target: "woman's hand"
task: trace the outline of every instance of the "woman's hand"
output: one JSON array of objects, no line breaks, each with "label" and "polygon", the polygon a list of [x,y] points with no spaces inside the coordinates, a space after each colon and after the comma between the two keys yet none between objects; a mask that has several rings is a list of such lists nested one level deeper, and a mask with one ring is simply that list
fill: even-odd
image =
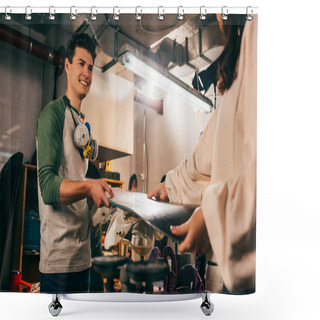
[{"label": "woman's hand", "polygon": [[211,247],[204,218],[201,207],[198,207],[194,212],[190,218],[187,222],[179,226],[171,226],[171,231],[174,235],[179,236],[186,235],[185,239],[179,244],[178,249],[180,253],[187,252],[193,252],[197,254],[202,255],[208,253]]},{"label": "woman's hand", "polygon": [[152,199],[152,198],[158,201],[165,201],[167,202],[169,200],[168,195],[166,189],[165,182],[158,184],[148,195],[147,197],[150,199]]}]

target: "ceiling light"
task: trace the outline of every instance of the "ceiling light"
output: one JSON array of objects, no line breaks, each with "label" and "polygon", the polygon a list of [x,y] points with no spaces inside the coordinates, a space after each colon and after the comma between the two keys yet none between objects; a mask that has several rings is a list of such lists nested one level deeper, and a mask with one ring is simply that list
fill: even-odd
[{"label": "ceiling light", "polygon": [[128,69],[137,75],[153,84],[157,87],[177,97],[186,103],[201,111],[206,113],[211,111],[212,107],[212,101],[193,88],[189,86],[166,70],[162,68],[152,60],[138,51],[127,45],[126,45],[119,56],[118,60]]}]

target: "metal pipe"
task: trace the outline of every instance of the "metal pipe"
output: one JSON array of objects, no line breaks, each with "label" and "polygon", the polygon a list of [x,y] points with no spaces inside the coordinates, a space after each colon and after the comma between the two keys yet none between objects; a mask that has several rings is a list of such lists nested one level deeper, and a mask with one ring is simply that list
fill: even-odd
[{"label": "metal pipe", "polygon": [[189,46],[188,42],[189,44],[188,38],[185,38],[185,49],[186,61],[186,65],[187,65],[197,72],[199,71],[197,67],[193,65],[189,62]]},{"label": "metal pipe", "polygon": [[202,59],[211,64],[213,61],[204,55],[202,51],[202,28],[199,28],[199,55]]},{"label": "metal pipe", "polygon": [[162,100],[158,100],[148,97],[141,92],[141,91],[136,88],[134,88],[134,101],[138,102],[157,111],[158,114],[163,114],[163,102]]},{"label": "metal pipe", "polygon": [[58,53],[58,52],[25,35],[4,25],[0,25],[0,40],[4,41],[11,44],[16,47],[43,60],[50,62],[54,65],[63,70],[64,60]]},{"label": "metal pipe", "polygon": [[146,165],[146,106],[144,106],[144,110],[143,127],[143,169],[142,178],[143,188],[142,192],[145,193],[146,193],[146,175],[145,171]]},{"label": "metal pipe", "polygon": [[104,66],[102,68],[102,72],[104,72],[108,70],[114,66],[118,61],[118,52],[119,40],[118,31],[117,29],[114,33],[114,50],[113,59],[108,63]]}]

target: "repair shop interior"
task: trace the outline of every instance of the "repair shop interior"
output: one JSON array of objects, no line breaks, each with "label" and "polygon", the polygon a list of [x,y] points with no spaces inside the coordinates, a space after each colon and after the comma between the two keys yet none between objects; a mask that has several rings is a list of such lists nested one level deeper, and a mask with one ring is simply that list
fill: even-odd
[{"label": "repair shop interior", "polygon": [[[1,273],[0,291],[25,292],[40,292],[40,264],[41,227],[36,142],[37,121],[45,106],[65,95],[67,84],[65,67],[66,47],[71,35],[86,33],[95,41],[96,50],[90,91],[81,103],[81,113],[89,124],[94,141],[89,138],[92,154],[88,162],[87,179],[102,179],[114,190],[114,198],[110,197],[111,208],[93,206],[90,230],[91,259],[90,292],[185,293],[200,293],[205,289],[208,264],[214,265],[206,256],[187,252],[180,253],[178,249],[181,239],[170,234],[170,226],[181,224],[199,204],[195,203],[183,203],[176,207],[177,212],[171,214],[166,208],[159,206],[156,216],[152,212],[155,204],[163,204],[146,197],[159,184],[165,182],[167,174],[192,154],[210,117],[221,100],[215,76],[216,61],[224,49],[222,34],[215,13],[199,18],[199,14],[184,14],[177,18],[177,14],[146,14],[139,16],[132,14],[100,14],[96,16],[84,13],[72,15],[56,14],[53,20],[44,13],[34,13],[29,20],[22,14],[12,15],[10,21],[1,20],[0,25],[0,123],[1,217],[0,260]],[[217,282],[211,292],[222,291],[222,283]],[[121,202],[121,194],[129,194],[125,199],[134,199],[131,203]]]}]

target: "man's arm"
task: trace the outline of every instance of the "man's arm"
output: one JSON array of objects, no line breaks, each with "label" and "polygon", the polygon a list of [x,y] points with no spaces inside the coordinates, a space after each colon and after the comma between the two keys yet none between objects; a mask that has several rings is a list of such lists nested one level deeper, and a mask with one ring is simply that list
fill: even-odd
[{"label": "man's arm", "polygon": [[39,184],[42,198],[44,203],[56,207],[65,206],[85,198],[91,197],[98,207],[108,205],[106,192],[113,197],[112,189],[102,180],[71,181],[60,177],[58,173],[62,147],[63,130],[65,117],[65,105],[55,103],[55,105],[48,106],[43,111],[37,123],[37,144],[38,166]]},{"label": "man's arm", "polygon": [[60,205],[59,198],[60,186],[62,182],[63,178],[58,175],[60,160],[62,149],[62,142],[65,114],[65,107],[62,103],[52,102],[47,106],[45,107],[40,116],[37,123],[36,139],[37,155],[38,176],[40,192],[43,202],[47,205],[51,205],[58,209]]},{"label": "man's arm", "polygon": [[113,193],[111,188],[105,181],[98,179],[90,179],[82,181],[70,181],[66,179],[63,179],[60,186],[59,197],[60,206],[65,206],[78,201],[84,198],[91,197],[95,203],[98,207],[109,206],[106,193],[108,193],[110,197],[113,197]]}]

